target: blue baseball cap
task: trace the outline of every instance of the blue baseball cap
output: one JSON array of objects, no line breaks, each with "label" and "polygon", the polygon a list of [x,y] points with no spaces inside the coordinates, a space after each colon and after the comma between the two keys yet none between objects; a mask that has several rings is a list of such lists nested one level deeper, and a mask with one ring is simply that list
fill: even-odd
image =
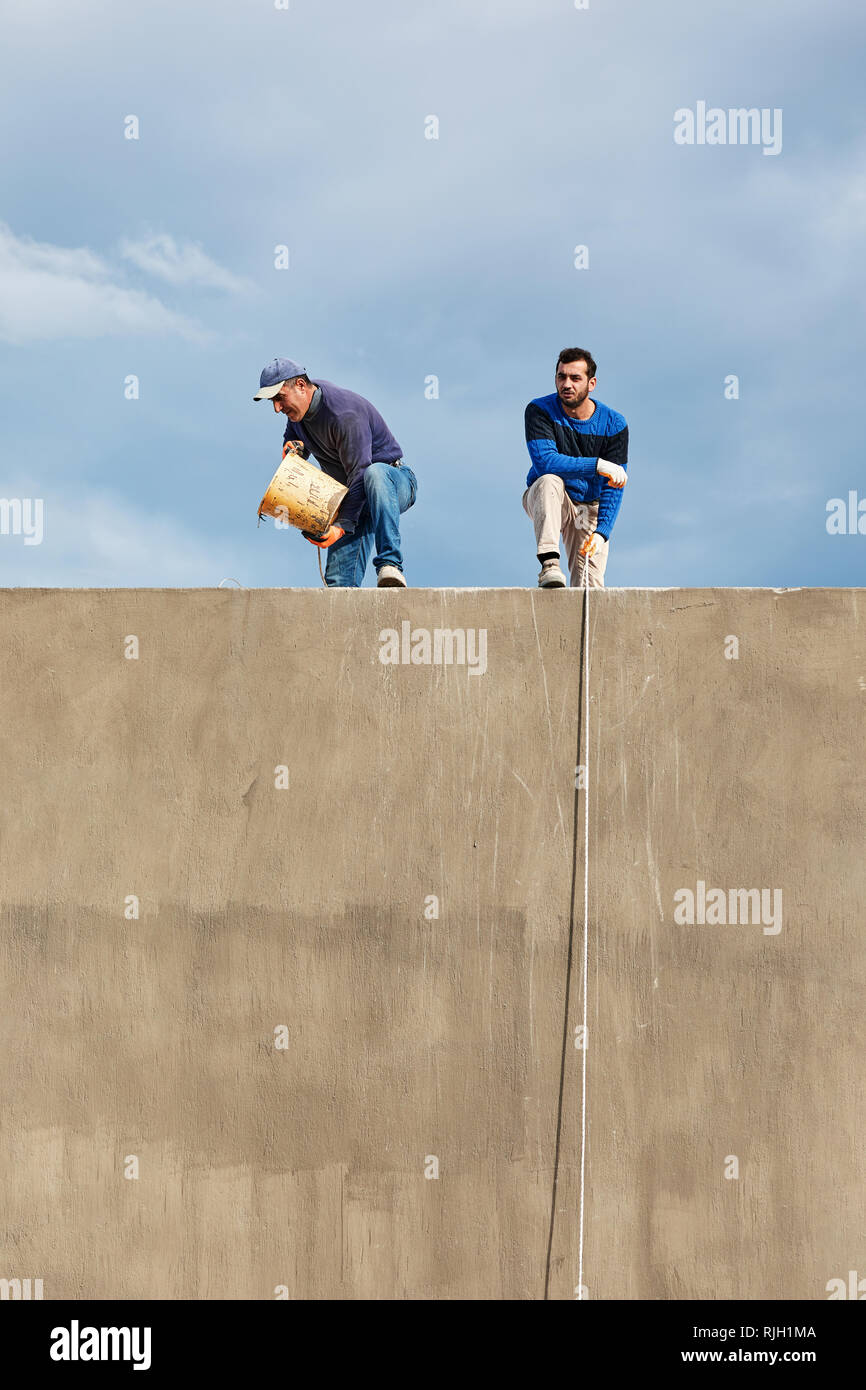
[{"label": "blue baseball cap", "polygon": [[255,402],[264,399],[273,399],[279,392],[284,382],[306,374],[306,369],[290,359],[280,358],[275,358],[262,370],[260,381],[260,390],[253,398]]}]

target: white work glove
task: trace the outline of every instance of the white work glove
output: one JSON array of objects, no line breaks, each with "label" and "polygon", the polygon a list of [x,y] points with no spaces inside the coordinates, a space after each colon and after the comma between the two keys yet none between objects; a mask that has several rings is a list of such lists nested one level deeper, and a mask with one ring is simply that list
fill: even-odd
[{"label": "white work glove", "polygon": [[597,473],[608,478],[611,486],[617,488],[621,488],[625,486],[627,479],[627,474],[625,469],[617,464],[599,458],[596,469]]},{"label": "white work glove", "polygon": [[594,532],[586,538],[579,551],[580,555],[589,558],[599,553],[604,543],[605,539],[599,532]]}]

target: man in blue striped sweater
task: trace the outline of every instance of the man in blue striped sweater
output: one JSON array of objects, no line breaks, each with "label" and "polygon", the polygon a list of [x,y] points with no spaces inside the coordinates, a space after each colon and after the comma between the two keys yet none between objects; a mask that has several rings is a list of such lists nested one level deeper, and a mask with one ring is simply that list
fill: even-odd
[{"label": "man in blue striped sweater", "polygon": [[588,565],[588,587],[603,587],[611,532],[620,507],[627,476],[628,428],[623,416],[590,396],[596,385],[596,364],[590,353],[581,348],[565,348],[556,362],[555,393],[532,400],[525,410],[525,433],[531,463],[522,504],[534,523],[537,554],[542,568],[537,582],[541,588],[564,588],[567,582],[560,566],[559,537],[561,532],[565,545],[572,588],[584,584],[584,565]]}]

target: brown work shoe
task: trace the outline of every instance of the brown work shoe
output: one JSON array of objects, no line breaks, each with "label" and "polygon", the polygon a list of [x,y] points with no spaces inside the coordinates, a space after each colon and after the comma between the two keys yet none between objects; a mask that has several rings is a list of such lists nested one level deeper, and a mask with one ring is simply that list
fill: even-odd
[{"label": "brown work shoe", "polygon": [[537,586],[547,588],[566,588],[566,580],[558,559],[558,558],[543,560]]}]

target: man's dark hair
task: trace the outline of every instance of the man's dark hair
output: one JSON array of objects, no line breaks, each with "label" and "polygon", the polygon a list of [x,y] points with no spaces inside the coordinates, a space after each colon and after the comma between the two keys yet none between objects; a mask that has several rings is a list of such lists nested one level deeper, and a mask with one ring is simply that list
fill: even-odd
[{"label": "man's dark hair", "polygon": [[586,349],[576,348],[564,348],[559,354],[556,365],[557,369],[561,363],[569,364],[582,360],[586,363],[588,379],[593,379],[597,374],[597,365],[591,354]]}]

